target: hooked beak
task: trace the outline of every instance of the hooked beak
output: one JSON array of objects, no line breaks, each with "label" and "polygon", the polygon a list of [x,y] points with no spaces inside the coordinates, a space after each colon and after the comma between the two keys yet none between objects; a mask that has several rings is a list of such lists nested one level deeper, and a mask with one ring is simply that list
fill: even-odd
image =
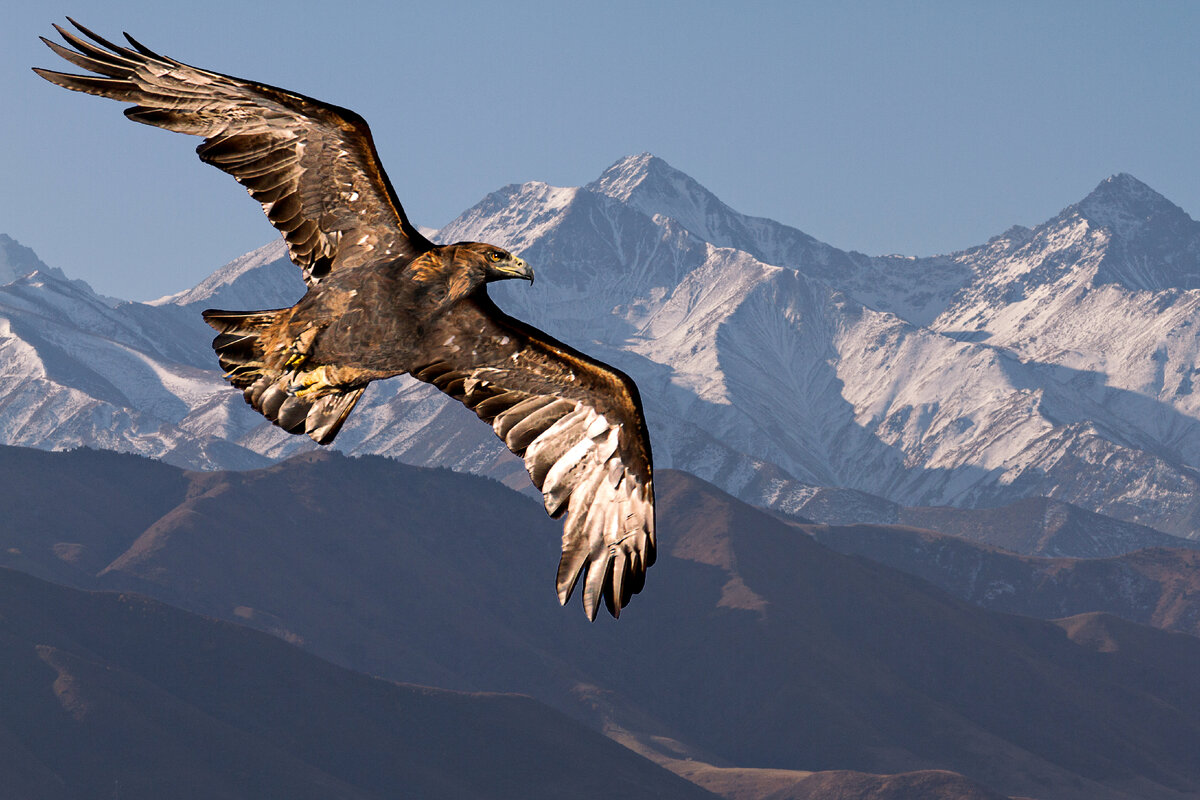
[{"label": "hooked beak", "polygon": [[524,259],[514,257],[509,263],[499,269],[506,277],[525,279],[532,285],[534,281],[534,274],[532,269]]}]

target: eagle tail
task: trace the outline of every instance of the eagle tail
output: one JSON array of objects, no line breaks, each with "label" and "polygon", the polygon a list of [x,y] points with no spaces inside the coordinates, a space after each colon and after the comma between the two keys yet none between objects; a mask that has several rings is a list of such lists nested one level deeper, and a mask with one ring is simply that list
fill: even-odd
[{"label": "eagle tail", "polygon": [[[364,391],[365,385],[341,385],[330,379],[330,370],[323,366],[312,367],[304,362],[303,353],[294,353],[295,359],[267,358],[262,337],[279,316],[291,309],[246,312],[209,310],[203,312],[203,319],[218,332],[212,346],[228,381],[242,390],[247,402],[274,424],[291,433],[306,434],[321,445],[332,442]],[[282,360],[288,362],[281,365],[271,364]]]},{"label": "eagle tail", "polygon": [[266,374],[264,346],[260,337],[276,320],[284,309],[248,312],[225,311],[211,309],[202,312],[203,320],[219,332],[212,344],[227,380],[237,388],[247,389]]}]

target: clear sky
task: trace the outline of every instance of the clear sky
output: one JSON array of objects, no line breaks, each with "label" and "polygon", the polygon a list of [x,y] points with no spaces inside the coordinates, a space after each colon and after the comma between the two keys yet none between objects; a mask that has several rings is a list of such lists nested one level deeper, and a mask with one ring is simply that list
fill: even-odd
[{"label": "clear sky", "polygon": [[1086,194],[1110,173],[1130,172],[1197,217],[1200,209],[1200,2],[679,2],[402,2],[206,0],[188,4],[143,0],[71,0],[64,5],[11,2],[0,21],[0,177],[0,231],[35,249],[43,260],[111,295],[143,300],[191,286],[220,265],[276,236],[257,207],[231,179],[194,158],[195,139],[127,122],[117,102],[66,92],[37,78],[28,67],[69,68],[37,40],[68,14],[110,39],[127,30],[149,47],[192,64],[293,89],[356,110],[370,122],[385,165],[413,222],[438,228],[502,184],[532,180],[581,186],[622,156],[649,150],[691,175],[739,211],[775,218],[841,248],[871,253],[935,254],[977,244],[1015,224],[1035,225]]}]

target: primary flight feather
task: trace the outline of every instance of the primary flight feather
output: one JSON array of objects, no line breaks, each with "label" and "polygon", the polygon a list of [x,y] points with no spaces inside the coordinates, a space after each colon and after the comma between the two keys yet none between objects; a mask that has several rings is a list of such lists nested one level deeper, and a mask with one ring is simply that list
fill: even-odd
[{"label": "primary flight feather", "polygon": [[524,463],[551,516],[566,514],[556,589],[564,605],[582,576],[584,611],[594,619],[601,598],[614,617],[644,583],[646,570],[655,560],[655,523],[650,443],[636,386],[628,376],[503,313],[490,299],[485,286],[496,279],[534,279],[527,262],[494,245],[471,242],[435,246],[410,224],[381,165],[365,121],[350,111],[278,88],[196,68],[152,52],[126,34],[130,47],[113,44],[71,20],[85,39],[55,25],[69,47],[42,38],[60,57],[93,74],[78,75],[35,69],[43,78],[66,88],[131,103],[125,114],[135,121],[205,138],[196,153],[246,187],[285,239],[291,260],[301,269],[309,290],[294,307],[253,312],[208,310],[203,318],[219,332],[212,344],[228,380],[243,391],[248,403],[279,427],[329,444],[370,382],[407,373],[434,386],[478,414]]}]

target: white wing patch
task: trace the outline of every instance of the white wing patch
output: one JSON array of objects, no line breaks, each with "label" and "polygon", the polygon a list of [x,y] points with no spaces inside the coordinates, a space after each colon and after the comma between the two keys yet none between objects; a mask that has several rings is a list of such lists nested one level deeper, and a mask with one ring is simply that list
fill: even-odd
[{"label": "white wing patch", "polygon": [[[542,492],[546,510],[554,518],[567,511],[562,540],[563,551],[557,578],[559,601],[565,605],[581,575],[586,572],[582,599],[588,617],[594,620],[601,596],[616,616],[653,559],[655,546],[653,505],[651,491],[622,464],[618,452],[620,429],[589,406],[544,395],[521,402],[494,418],[493,428],[524,461],[533,482]],[[553,416],[558,418],[526,443],[525,438]]]},{"label": "white wing patch", "polygon": [[562,533],[562,552],[556,582],[559,601],[565,604],[583,575],[583,606],[590,620],[595,618],[601,598],[614,618],[633,595],[644,587],[646,571],[655,561],[656,549],[652,469],[636,438],[643,432],[599,411],[585,399],[570,399],[553,394],[536,394],[527,389],[506,389],[508,373],[505,368],[479,367],[461,371],[441,360],[411,372],[417,379],[430,383],[466,406],[487,422],[515,455],[522,457],[534,485],[541,491],[546,511],[554,518],[567,514]]}]

